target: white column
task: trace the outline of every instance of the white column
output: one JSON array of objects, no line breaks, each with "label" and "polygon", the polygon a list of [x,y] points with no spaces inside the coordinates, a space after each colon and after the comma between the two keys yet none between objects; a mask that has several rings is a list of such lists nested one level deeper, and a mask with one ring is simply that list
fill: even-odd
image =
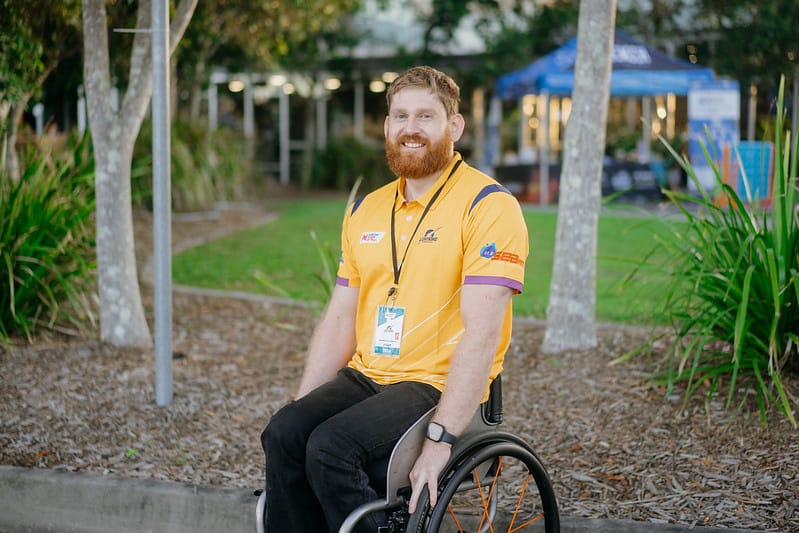
[{"label": "white column", "polygon": [[354,132],[355,138],[362,141],[365,137],[364,132],[364,111],[365,89],[365,83],[361,80],[356,80],[354,87]]},{"label": "white column", "polygon": [[549,157],[550,105],[550,97],[548,91],[543,91],[542,95],[544,103],[543,108],[544,112],[540,124],[541,130],[540,161],[539,174],[540,182],[539,184],[540,188],[539,201],[540,205],[544,206],[548,205],[549,179]]},{"label": "white column", "polygon": [[213,131],[217,129],[218,125],[218,94],[217,83],[211,82],[208,89],[208,115],[209,129]]},{"label": "white column", "polygon": [[757,86],[751,83],[749,90],[748,110],[747,117],[747,140],[751,141],[755,141],[756,116],[757,112]]},{"label": "white column", "polygon": [[488,124],[487,129],[488,129],[486,149],[485,164],[486,168],[481,169],[486,172],[493,171],[493,168],[501,164],[501,140],[499,132],[502,119],[502,104],[500,99],[495,96],[490,101]]},{"label": "white column", "polygon": [[642,113],[643,121],[642,130],[641,149],[638,155],[639,162],[644,163],[649,162],[651,150],[650,147],[652,135],[651,131],[652,115],[652,99],[649,95],[642,98]]},{"label": "white column", "polygon": [[476,168],[485,169],[485,111],[484,92],[483,88],[477,87],[472,94],[472,114],[473,120],[472,129],[473,133],[472,152],[472,159]]},{"label": "white column", "polygon": [[289,102],[289,96],[282,88],[279,94],[279,147],[280,161],[279,159],[280,176],[279,180],[282,185],[288,185],[290,177],[290,157]]},{"label": "white column", "polygon": [[41,102],[34,104],[32,111],[35,118],[35,133],[36,137],[41,137],[43,133],[43,122],[44,106]]},{"label": "white column", "polygon": [[317,148],[322,149],[327,145],[327,103],[326,94],[323,88],[321,88],[316,98],[316,120],[317,124],[316,131],[316,144]]},{"label": "white column", "polygon": [[254,100],[251,76],[248,75],[243,78],[244,83],[243,98],[243,132],[245,137],[249,139],[253,138],[255,133],[254,110]]}]

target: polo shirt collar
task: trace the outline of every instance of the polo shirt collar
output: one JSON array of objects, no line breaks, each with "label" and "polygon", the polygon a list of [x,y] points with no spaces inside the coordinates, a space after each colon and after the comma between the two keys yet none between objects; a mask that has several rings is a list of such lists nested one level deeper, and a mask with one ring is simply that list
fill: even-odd
[{"label": "polo shirt collar", "polygon": [[[413,200],[426,207],[432,197],[438,189],[445,181],[448,177],[453,167],[462,157],[460,153],[455,151],[453,157],[430,188],[421,196]],[[402,206],[407,203],[404,194],[406,178],[400,176],[398,184],[399,188],[398,200]],[[446,192],[442,190],[442,194]]]}]

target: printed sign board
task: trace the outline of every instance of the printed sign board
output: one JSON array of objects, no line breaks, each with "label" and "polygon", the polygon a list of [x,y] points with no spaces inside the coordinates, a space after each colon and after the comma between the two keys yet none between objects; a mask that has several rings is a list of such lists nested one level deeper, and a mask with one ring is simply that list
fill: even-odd
[{"label": "printed sign board", "polygon": [[[691,164],[703,189],[710,192],[716,188],[716,182],[711,165],[702,149],[702,142],[714,163],[721,167],[723,152],[732,153],[740,138],[739,128],[740,114],[740,91],[738,82],[731,80],[696,81],[692,86],[688,94],[688,126],[689,130],[688,155]],[[689,179],[688,187],[690,191],[696,191],[696,185]]]}]

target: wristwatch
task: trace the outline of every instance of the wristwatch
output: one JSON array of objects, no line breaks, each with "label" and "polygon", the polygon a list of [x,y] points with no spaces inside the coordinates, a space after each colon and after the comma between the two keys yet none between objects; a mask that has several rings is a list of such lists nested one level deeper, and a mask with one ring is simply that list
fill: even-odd
[{"label": "wristwatch", "polygon": [[426,437],[427,438],[434,442],[444,442],[452,445],[456,440],[456,436],[448,432],[444,426],[435,422],[430,422],[427,428]]}]

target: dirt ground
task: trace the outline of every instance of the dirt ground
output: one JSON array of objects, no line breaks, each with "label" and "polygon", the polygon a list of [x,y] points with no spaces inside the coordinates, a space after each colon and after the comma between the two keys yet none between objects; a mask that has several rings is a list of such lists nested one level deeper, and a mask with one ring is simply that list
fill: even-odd
[{"label": "dirt ground", "polygon": [[[305,349],[320,308],[267,299],[222,296],[176,290],[173,305],[175,358],[173,364],[174,399],[169,407],[155,406],[153,349],[117,349],[90,338],[40,337],[32,344],[16,341],[10,351],[0,349],[0,464],[93,472],[212,485],[255,488],[262,484],[263,469],[259,435],[270,415],[291,396],[301,372]],[[670,395],[649,380],[653,366],[667,349],[667,340],[660,342],[651,360],[641,358],[613,367],[609,361],[644,342],[648,331],[634,326],[602,325],[597,348],[548,356],[539,351],[545,327],[538,321],[519,319],[514,324],[513,344],[506,359],[504,386],[505,428],[526,438],[544,461],[553,480],[562,513],[581,516],[799,532],[799,432],[772,408],[766,429],[760,423],[755,398],[742,392],[735,400],[737,411],[725,411],[721,399],[706,400],[703,390],[686,403],[678,390]],[[177,249],[238,229],[270,221],[264,210],[228,206],[209,217],[178,217],[173,223],[173,243]],[[136,224],[141,270],[146,271],[151,219],[139,213]],[[786,384],[794,399],[799,397],[799,378],[790,375]],[[152,298],[145,283],[147,314],[152,319]]]}]

